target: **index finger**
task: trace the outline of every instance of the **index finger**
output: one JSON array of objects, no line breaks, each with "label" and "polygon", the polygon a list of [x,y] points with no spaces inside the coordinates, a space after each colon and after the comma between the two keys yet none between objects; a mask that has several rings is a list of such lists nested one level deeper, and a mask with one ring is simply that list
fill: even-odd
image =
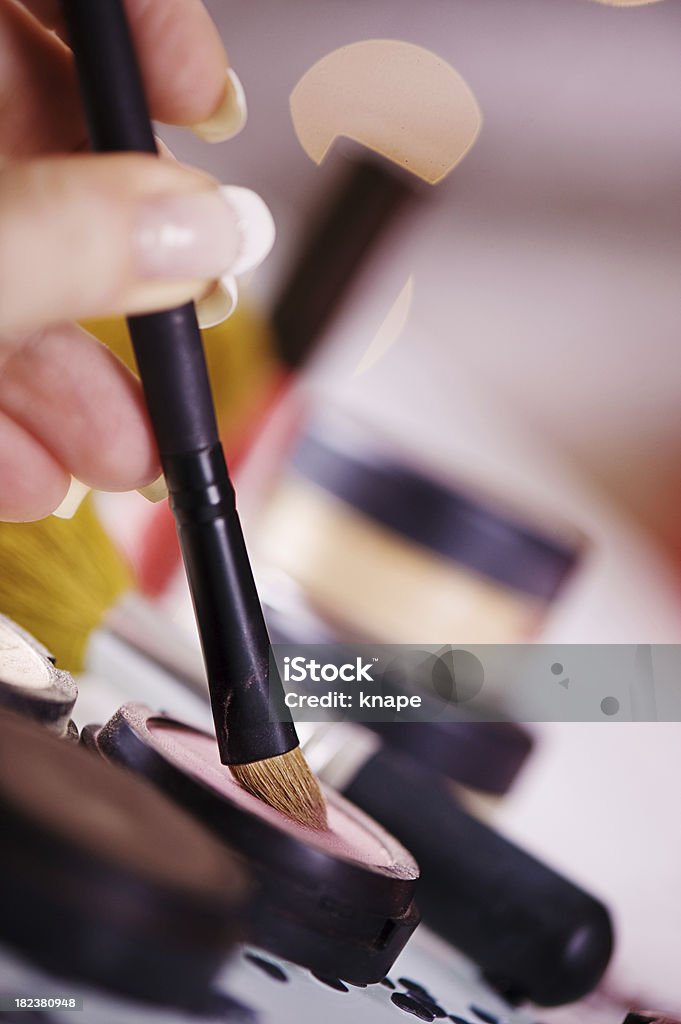
[{"label": "index finger", "polygon": [[[152,116],[159,121],[181,125],[193,125],[210,119],[222,106],[228,87],[227,71],[229,66],[226,52],[218,31],[201,0],[123,0],[135,40]],[[22,0],[24,6],[47,27],[62,33],[63,22],[59,0]]]}]

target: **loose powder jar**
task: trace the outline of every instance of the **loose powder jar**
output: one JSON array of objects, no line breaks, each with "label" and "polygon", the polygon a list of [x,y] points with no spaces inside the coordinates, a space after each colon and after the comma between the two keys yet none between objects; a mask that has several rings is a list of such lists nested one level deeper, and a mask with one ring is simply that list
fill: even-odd
[{"label": "loose powder jar", "polygon": [[424,471],[361,425],[337,416],[313,425],[299,442],[263,516],[259,533],[257,555],[261,580],[283,573],[300,587],[310,607],[332,623],[345,640],[408,644],[476,643],[516,643],[535,639],[548,611],[576,567],[584,539],[572,528],[538,525],[533,517]]}]

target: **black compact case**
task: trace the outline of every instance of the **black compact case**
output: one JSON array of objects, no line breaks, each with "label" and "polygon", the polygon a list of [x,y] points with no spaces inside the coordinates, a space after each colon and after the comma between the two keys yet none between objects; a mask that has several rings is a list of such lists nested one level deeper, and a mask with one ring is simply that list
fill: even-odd
[{"label": "black compact case", "polygon": [[211,1010],[211,982],[225,962],[232,945],[240,936],[249,891],[246,875],[227,850],[191,818],[149,786],[19,716],[0,711],[0,819],[3,823],[0,855],[0,944],[55,977],[145,1003],[190,1010],[199,1017]]},{"label": "black compact case", "polygon": [[458,721],[388,722],[369,722],[370,728],[381,736],[383,741],[402,755],[412,757],[420,764],[462,785],[491,796],[502,796],[509,792],[533,748],[533,738],[523,727],[511,722],[480,720],[460,709]]},{"label": "black compact case", "polygon": [[337,807],[388,852],[392,866],[374,865],[319,847],[300,830],[297,835],[246,808],[175,764],[155,743],[146,724],[161,721],[204,735],[156,714],[137,704],[122,707],[103,729],[87,728],[82,739],[109,759],[143,775],[197,817],[232,848],[248,865],[256,880],[254,906],[250,916],[250,940],[262,948],[308,968],[319,975],[340,978],[359,985],[380,981],[387,973],[420,919],[413,900],[419,869],[405,849],[369,817],[329,790],[325,794],[328,805]]},{"label": "black compact case", "polygon": [[613,950],[613,929],[608,910],[599,900],[471,815],[458,802],[442,776],[385,746],[364,763],[342,791],[369,814],[374,814],[418,855],[422,876],[419,897],[425,922],[479,965],[486,979],[512,1003],[529,999],[540,1005],[551,1006],[574,1001],[592,992],[604,974]]}]

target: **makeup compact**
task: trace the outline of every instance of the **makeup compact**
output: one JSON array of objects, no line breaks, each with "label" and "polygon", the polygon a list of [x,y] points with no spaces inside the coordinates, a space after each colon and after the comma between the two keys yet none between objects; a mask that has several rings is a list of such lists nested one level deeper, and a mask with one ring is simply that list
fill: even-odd
[{"label": "makeup compact", "polygon": [[125,765],[159,787],[216,833],[251,868],[256,884],[249,939],[265,950],[307,967],[320,976],[338,978],[359,985],[380,981],[387,973],[420,919],[413,900],[419,870],[412,856],[377,823],[332,791],[327,789],[328,830],[305,828],[243,790],[220,760],[214,736],[157,714],[140,705],[125,705],[102,729],[84,729],[84,741],[110,760]]},{"label": "makeup compact", "polygon": [[[64,742],[29,720],[3,711],[0,715],[0,820],[3,826],[0,859],[0,946],[61,981],[67,993],[76,984],[142,1003],[191,1010],[198,1018],[209,1006],[212,983],[240,933],[248,892],[247,875],[221,843],[156,790],[75,745]],[[55,984],[51,992],[29,991],[26,995],[57,995]]]},{"label": "makeup compact", "polygon": [[299,442],[262,518],[257,553],[263,576],[281,571],[301,587],[310,606],[336,627],[346,640],[426,644],[459,643],[512,643],[532,640],[575,567],[583,544],[575,530],[538,525],[530,515],[512,510],[501,502],[475,494],[414,465],[412,459],[397,452],[393,443],[377,440],[371,428],[335,414],[317,422]]},{"label": "makeup compact", "polygon": [[78,732],[70,718],[78,693],[76,683],[71,675],[55,667],[54,660],[49,651],[27,632],[7,617],[0,615],[0,708],[27,716],[59,736],[78,739]]}]

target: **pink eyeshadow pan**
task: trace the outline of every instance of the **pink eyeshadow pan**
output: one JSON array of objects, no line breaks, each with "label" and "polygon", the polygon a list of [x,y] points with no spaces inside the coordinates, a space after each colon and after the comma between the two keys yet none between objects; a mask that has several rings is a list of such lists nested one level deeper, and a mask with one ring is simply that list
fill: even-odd
[{"label": "pink eyeshadow pan", "polygon": [[395,859],[380,837],[380,829],[367,817],[363,823],[356,819],[366,817],[354,809],[352,818],[346,811],[340,798],[327,802],[328,830],[320,831],[305,828],[243,790],[234,780],[228,768],[220,763],[217,745],[212,736],[158,719],[149,719],[147,729],[153,741],[174,764],[231,801],[298,839],[322,851],[370,866],[381,866],[401,874],[404,869]]},{"label": "pink eyeshadow pan", "polygon": [[250,878],[252,899],[248,915],[249,941],[272,954],[296,962],[325,977],[336,977],[360,985],[378,982],[387,974],[420,919],[413,900],[419,869],[411,854],[376,822],[332,790],[325,790],[329,828],[322,831],[305,828],[243,790],[220,760],[215,736],[158,714],[141,704],[124,705],[103,727],[86,727],[84,743],[101,755],[145,777],[202,822],[236,854]]}]

